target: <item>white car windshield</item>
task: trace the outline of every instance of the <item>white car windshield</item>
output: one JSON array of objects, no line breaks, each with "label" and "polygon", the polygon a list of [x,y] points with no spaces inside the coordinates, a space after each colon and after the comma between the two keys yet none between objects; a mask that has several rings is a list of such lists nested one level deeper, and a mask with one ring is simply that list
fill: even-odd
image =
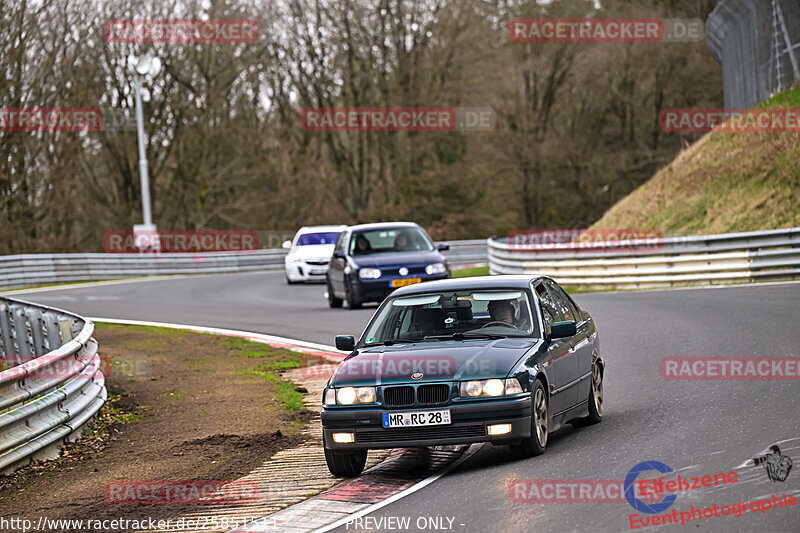
[{"label": "white car windshield", "polygon": [[519,337],[533,336],[536,330],[527,293],[521,290],[467,290],[434,292],[391,299],[382,309],[366,333],[365,340],[366,345],[426,340],[470,338]]},{"label": "white car windshield", "polygon": [[296,246],[323,245],[333,245],[338,237],[339,232],[321,232],[319,233],[306,233],[299,236],[295,245]]}]

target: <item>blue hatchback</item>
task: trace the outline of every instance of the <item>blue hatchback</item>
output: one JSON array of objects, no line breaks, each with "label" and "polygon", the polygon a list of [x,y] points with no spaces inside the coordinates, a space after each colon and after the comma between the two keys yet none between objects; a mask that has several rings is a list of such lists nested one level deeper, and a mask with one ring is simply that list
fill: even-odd
[{"label": "blue hatchback", "polygon": [[450,270],[441,252],[449,248],[446,244],[435,245],[426,232],[417,224],[406,222],[393,222],[356,225],[349,227],[340,234],[336,242],[327,275],[329,307],[339,308],[345,299],[351,309],[359,308],[365,302],[380,302],[396,288],[430,280],[450,278]]}]

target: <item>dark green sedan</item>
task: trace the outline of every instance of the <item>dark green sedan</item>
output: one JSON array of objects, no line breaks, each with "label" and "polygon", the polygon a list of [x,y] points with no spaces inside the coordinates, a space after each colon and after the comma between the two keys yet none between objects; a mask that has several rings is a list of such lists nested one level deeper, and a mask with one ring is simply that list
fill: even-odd
[{"label": "dark green sedan", "polygon": [[602,421],[604,360],[600,356],[598,335],[593,319],[551,278],[526,276],[493,276],[432,281],[399,289],[381,304],[358,342],[351,336],[337,336],[337,349],[353,352],[339,365],[324,390],[322,418],[325,455],[330,472],[337,477],[353,477],[363,472],[368,449],[418,447],[483,442],[510,446],[518,457],[539,455],[545,451],[549,433],[568,423],[576,425]]}]

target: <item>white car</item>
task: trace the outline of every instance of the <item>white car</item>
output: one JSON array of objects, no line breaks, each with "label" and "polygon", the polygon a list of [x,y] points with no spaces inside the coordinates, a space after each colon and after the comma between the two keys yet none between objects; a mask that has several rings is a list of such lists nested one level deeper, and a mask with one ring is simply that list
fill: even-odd
[{"label": "white car", "polygon": [[290,250],[285,258],[285,269],[287,283],[292,284],[311,280],[325,281],[331,256],[333,252],[335,242],[339,235],[346,227],[344,224],[340,226],[319,226],[303,227],[297,232],[292,241],[285,241],[282,247]]}]

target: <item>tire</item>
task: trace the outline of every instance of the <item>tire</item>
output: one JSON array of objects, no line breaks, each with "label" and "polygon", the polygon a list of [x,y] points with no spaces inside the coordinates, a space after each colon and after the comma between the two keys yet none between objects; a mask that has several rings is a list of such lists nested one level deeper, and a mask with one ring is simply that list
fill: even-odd
[{"label": "tire", "polygon": [[595,363],[592,370],[592,384],[589,402],[589,416],[585,419],[591,424],[595,424],[602,421],[604,407],[603,384],[603,371],[599,364]]},{"label": "tire", "polygon": [[346,280],[345,283],[346,299],[348,304],[349,309],[360,309],[362,306],[362,302],[358,300],[352,295],[349,281]]},{"label": "tire", "polygon": [[325,447],[324,452],[327,465],[330,472],[334,477],[345,478],[350,478],[359,476],[362,472],[365,466],[367,457],[367,450],[361,450],[349,452],[335,452]]},{"label": "tire", "polygon": [[589,415],[569,422],[576,427],[581,427],[598,423],[602,421],[603,415],[603,404],[604,400],[603,393],[603,371],[599,364],[595,363],[592,368],[592,381],[588,401]]},{"label": "tire", "polygon": [[512,445],[511,450],[514,456],[521,458],[538,456],[545,452],[549,433],[549,424],[547,398],[546,390],[541,381],[537,378],[534,382],[532,390],[532,399],[531,436],[520,444]]},{"label": "tire", "polygon": [[330,308],[341,308],[343,304],[343,300],[336,297],[331,286],[330,282],[328,282],[327,285],[328,302]]}]

